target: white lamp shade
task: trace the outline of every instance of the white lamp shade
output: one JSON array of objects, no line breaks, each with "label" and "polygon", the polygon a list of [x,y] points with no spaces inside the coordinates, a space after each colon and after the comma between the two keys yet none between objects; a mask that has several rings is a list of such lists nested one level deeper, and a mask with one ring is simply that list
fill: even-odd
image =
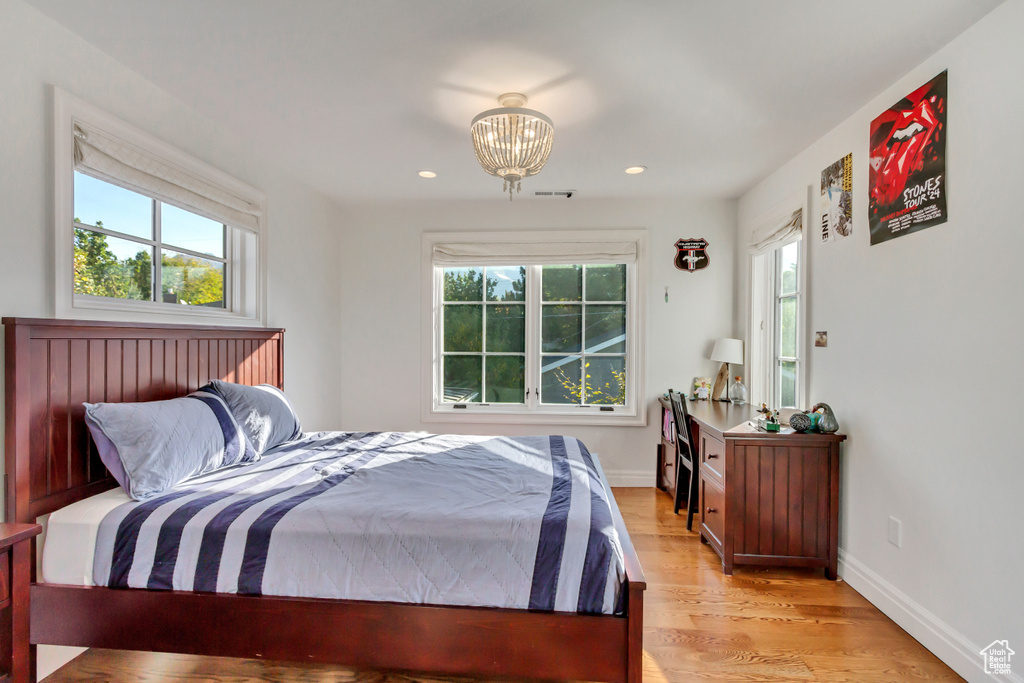
[{"label": "white lamp shade", "polygon": [[711,360],[731,364],[743,364],[743,344],[742,340],[727,338],[720,338],[716,340],[711,356]]}]

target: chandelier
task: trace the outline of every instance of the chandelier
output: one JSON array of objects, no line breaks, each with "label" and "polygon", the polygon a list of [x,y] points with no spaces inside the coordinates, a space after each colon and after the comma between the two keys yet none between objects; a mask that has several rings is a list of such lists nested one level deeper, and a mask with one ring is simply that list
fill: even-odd
[{"label": "chandelier", "polygon": [[507,191],[511,200],[514,192],[520,192],[522,178],[538,173],[546,163],[553,142],[553,125],[550,119],[540,112],[523,108],[527,101],[526,95],[518,93],[506,93],[497,98],[502,107],[482,112],[473,119],[471,126],[471,135],[477,159],[485,171],[504,180],[503,191]]}]

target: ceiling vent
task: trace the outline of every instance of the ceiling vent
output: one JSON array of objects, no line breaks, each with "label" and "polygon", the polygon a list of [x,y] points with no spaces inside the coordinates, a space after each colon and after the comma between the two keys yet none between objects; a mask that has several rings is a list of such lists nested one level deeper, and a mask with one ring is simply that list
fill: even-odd
[{"label": "ceiling vent", "polygon": [[559,197],[572,198],[576,194],[576,190],[566,190],[562,191],[536,191],[535,196],[555,197]]}]

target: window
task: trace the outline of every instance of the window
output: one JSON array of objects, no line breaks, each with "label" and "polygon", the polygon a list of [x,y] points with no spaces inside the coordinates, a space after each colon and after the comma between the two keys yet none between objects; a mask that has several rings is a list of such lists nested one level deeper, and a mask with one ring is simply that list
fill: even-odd
[{"label": "window", "polygon": [[488,421],[643,423],[647,413],[640,404],[640,331],[638,237],[601,252],[602,243],[557,242],[561,233],[546,233],[546,242],[497,242],[505,233],[489,236],[470,248],[462,248],[452,235],[426,235],[431,294],[429,403],[424,419]]},{"label": "window", "polygon": [[57,302],[58,315],[89,318],[98,309],[105,318],[157,321],[168,315],[205,320],[265,322],[263,259],[260,247],[264,219],[262,194],[71,96],[55,90]]},{"label": "window", "polygon": [[803,408],[805,390],[804,325],[805,308],[802,289],[804,280],[802,263],[804,243],[801,237],[802,212],[798,210],[786,218],[782,227],[773,229],[767,237],[755,242],[751,260],[750,338],[748,342],[750,367],[748,371],[751,399],[754,404],[766,403],[773,409]]},{"label": "window", "polygon": [[524,402],[525,374],[525,296],[526,268],[519,266],[506,267],[446,268],[443,273],[443,293],[442,349],[443,401],[455,403],[465,402],[515,404]]},{"label": "window", "polygon": [[798,376],[800,372],[800,360],[797,346],[800,295],[799,282],[799,242],[792,242],[774,251],[774,333],[774,367],[772,379],[774,406],[778,408],[798,408]]},{"label": "window", "polygon": [[227,226],[179,208],[75,171],[74,176],[74,295],[158,302],[225,309],[227,305],[225,284],[229,266]]},{"label": "window", "polygon": [[626,392],[627,284],[625,264],[593,265],[541,266],[541,366],[540,403],[582,405],[624,405]]}]

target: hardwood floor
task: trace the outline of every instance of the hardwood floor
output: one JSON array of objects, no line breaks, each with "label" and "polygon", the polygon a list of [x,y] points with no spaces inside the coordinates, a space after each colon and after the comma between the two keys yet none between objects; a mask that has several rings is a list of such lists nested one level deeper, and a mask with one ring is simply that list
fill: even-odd
[{"label": "hardwood floor", "polygon": [[[732,578],[723,575],[715,552],[700,544],[697,533],[685,530],[685,517],[673,516],[669,496],[651,489],[615,489],[615,494],[649,582],[645,603],[645,683],[670,683],[695,680],[742,681],[872,681],[963,680],[845,583],[825,581],[821,571],[737,568]],[[168,683],[274,681],[281,683],[399,683],[442,680],[430,677],[368,672],[354,672],[323,665],[285,665],[260,661],[130,652],[90,650],[44,680],[48,683],[73,683],[103,681],[114,683]]]},{"label": "hardwood floor", "polygon": [[645,489],[615,489],[615,496],[641,561],[648,583],[645,606],[645,683],[656,683],[697,680],[746,681],[848,681],[860,683],[879,681],[964,680],[845,583],[826,581],[821,570],[737,567],[732,577],[723,575],[717,554],[699,541],[698,533],[685,530],[685,516],[674,516],[669,495]]}]

